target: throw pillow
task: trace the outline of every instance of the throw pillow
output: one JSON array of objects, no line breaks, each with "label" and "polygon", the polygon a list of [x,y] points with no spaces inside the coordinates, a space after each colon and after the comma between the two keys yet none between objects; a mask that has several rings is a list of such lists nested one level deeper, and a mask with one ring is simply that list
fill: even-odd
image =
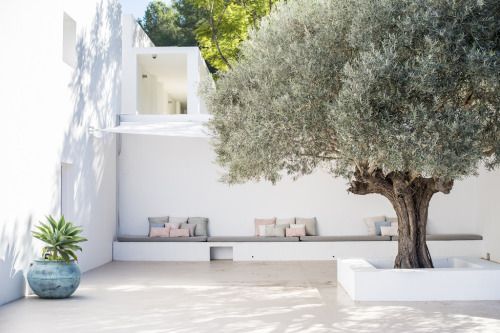
[{"label": "throw pillow", "polygon": [[154,228],[163,228],[168,221],[168,216],[163,216],[165,217],[148,217],[149,226],[149,230],[148,234],[150,237],[151,233],[151,229]]},{"label": "throw pillow", "polygon": [[316,236],[317,234],[317,221],[315,217],[311,217],[313,218],[296,218],[296,224],[301,224],[305,225],[305,229],[307,237],[308,236]]},{"label": "throw pillow", "polygon": [[391,226],[391,222],[387,221],[379,221],[374,223],[376,235],[381,236],[381,227],[389,227]]},{"label": "throw pillow", "polygon": [[189,230],[187,229],[171,229],[170,232],[169,236],[172,237],[189,237]]},{"label": "throw pillow", "polygon": [[384,236],[398,236],[398,230],[397,225],[392,225],[390,226],[383,226],[379,229],[381,229],[381,235]]},{"label": "throw pillow", "polygon": [[386,221],[386,217],[384,216],[375,216],[373,217],[368,217],[363,219],[364,222],[367,227],[369,236],[370,235],[376,235],[375,222]]},{"label": "throw pillow", "polygon": [[197,224],[193,224],[183,223],[180,225],[180,229],[188,229],[189,231],[189,236],[192,237],[195,235],[195,229],[197,226]]},{"label": "throw pillow", "polygon": [[169,237],[170,232],[171,228],[169,227],[153,227],[151,229],[149,237]]},{"label": "throw pillow", "polygon": [[276,225],[284,225],[288,226],[292,224],[295,224],[295,219],[294,217],[292,218],[278,218],[276,221]]},{"label": "throw pillow", "polygon": [[305,226],[303,224],[301,227],[291,228],[286,228],[286,232],[285,233],[286,237],[296,237],[305,236],[306,234]]},{"label": "throw pillow", "polygon": [[180,225],[180,223],[174,223],[168,222],[170,223],[166,223],[165,226],[166,227],[170,227],[172,229],[179,229]]},{"label": "throw pillow", "polygon": [[398,221],[398,218],[396,217],[386,217],[386,221],[388,221],[392,223],[395,222],[397,225]]},{"label": "throw pillow", "polygon": [[195,228],[194,235],[197,236],[208,236],[208,223],[209,219],[204,217],[189,217],[187,223],[190,224],[195,224],[198,226]]},{"label": "throw pillow", "polygon": [[281,224],[279,225],[278,225],[273,226],[277,229],[282,229],[277,233],[282,233],[284,237],[285,233],[285,229],[291,226],[289,225],[291,224]]},{"label": "throw pillow", "polygon": [[259,232],[260,231],[259,226],[264,225],[274,225],[276,222],[276,218],[274,217],[272,218],[256,218],[254,219],[255,229],[255,236],[261,236]]},{"label": "throw pillow", "polygon": [[259,226],[264,228],[264,235],[267,237],[284,237],[285,235],[285,229],[287,228],[282,228],[281,226],[271,225],[266,225],[262,226]]},{"label": "throw pillow", "polygon": [[173,216],[169,217],[169,221],[167,222],[182,224],[182,223],[186,223],[188,220],[188,218],[186,217],[171,217]]}]

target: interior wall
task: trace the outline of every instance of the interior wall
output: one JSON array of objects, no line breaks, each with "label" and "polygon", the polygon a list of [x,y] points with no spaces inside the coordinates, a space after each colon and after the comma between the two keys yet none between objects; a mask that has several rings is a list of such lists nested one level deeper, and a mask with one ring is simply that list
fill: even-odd
[{"label": "interior wall", "polygon": [[[383,214],[390,216],[395,215],[388,201],[379,195],[360,196],[347,193],[346,180],[335,178],[322,171],[300,178],[296,181],[286,178],[274,186],[269,183],[252,183],[231,186],[218,182],[222,171],[214,163],[214,153],[207,139],[163,137],[139,135],[123,135],[122,148],[119,158],[119,169],[120,189],[119,193],[120,229],[122,234],[147,235],[147,217],[167,215],[176,216],[206,216],[210,218],[210,235],[253,235],[253,221],[255,217],[317,216],[319,224],[319,233],[323,235],[360,235],[368,233],[362,221],[363,217]],[[457,183],[449,195],[436,194],[431,203],[429,229],[430,233],[479,233],[481,228],[478,218],[478,178],[474,177]]]},{"label": "interior wall", "polygon": [[[32,240],[30,230],[48,214],[59,215],[61,211],[61,192],[74,201],[65,207],[76,224],[83,226],[85,235],[88,239],[78,259],[83,272],[112,260],[112,242],[116,228],[116,143],[113,135],[102,135],[91,129],[114,126],[120,106],[121,39],[120,6],[115,0],[82,1],[72,0],[46,2],[31,0],[24,2],[7,0],[0,2],[0,21],[3,27],[12,27],[16,33],[0,32],[0,45],[8,45],[11,52],[0,52],[0,63],[4,64],[0,78],[0,105],[5,126],[0,133],[0,143],[3,156],[0,166],[0,245],[0,305],[23,296],[25,292],[24,278],[30,261],[39,255],[41,244]],[[63,62],[63,22],[65,12],[76,22],[76,60],[74,64]],[[61,164],[72,170],[62,180],[74,183],[61,191]]]},{"label": "interior wall", "polygon": [[157,76],[148,72],[140,64],[138,65],[139,71],[137,76],[138,84],[138,94],[139,114],[175,114],[181,113],[179,102],[171,98],[169,94],[161,80],[159,80]]}]

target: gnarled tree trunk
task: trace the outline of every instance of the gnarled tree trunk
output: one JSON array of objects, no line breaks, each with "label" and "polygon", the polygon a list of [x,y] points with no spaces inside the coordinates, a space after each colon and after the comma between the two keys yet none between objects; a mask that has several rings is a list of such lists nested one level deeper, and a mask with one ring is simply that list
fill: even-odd
[{"label": "gnarled tree trunk", "polygon": [[389,200],[395,209],[398,220],[398,252],[395,262],[394,268],[433,268],[433,263],[426,242],[426,232],[429,202],[436,192],[449,193],[453,186],[453,181],[434,178],[425,178],[419,175],[414,175],[408,172],[393,172],[386,175],[379,169],[371,169],[367,167],[360,166],[355,173],[354,178],[351,182],[349,191],[355,194],[369,194],[374,193],[381,194]]}]

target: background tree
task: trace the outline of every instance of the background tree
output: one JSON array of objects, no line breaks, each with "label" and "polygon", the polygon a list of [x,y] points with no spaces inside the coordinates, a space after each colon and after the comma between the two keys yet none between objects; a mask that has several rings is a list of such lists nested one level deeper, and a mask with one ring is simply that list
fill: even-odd
[{"label": "background tree", "polygon": [[208,107],[214,117],[210,124],[215,134],[214,144],[219,163],[228,170],[223,180],[231,183],[258,180],[278,181],[284,172],[295,177],[310,173],[318,167],[325,167],[335,176],[348,179],[350,192],[362,195],[376,193],[384,196],[390,201],[397,214],[399,239],[395,268],[417,268],[433,266],[426,242],[426,228],[429,204],[434,193],[450,193],[454,180],[475,174],[482,164],[491,169],[500,164],[500,61],[500,3],[495,0],[383,0],[375,1],[353,0],[297,0],[278,5],[242,45],[240,60],[217,81],[217,90],[205,89]]},{"label": "background tree", "polygon": [[248,38],[248,28],[256,28],[261,18],[269,14],[273,5],[279,0],[184,0],[193,5],[201,11],[202,20],[196,30],[196,37],[204,57],[212,67],[220,71],[225,71],[231,67],[231,63],[238,57],[240,43]]},{"label": "background tree", "polygon": [[173,0],[171,7],[162,0],[154,0],[149,3],[143,18],[137,20],[156,46],[199,46],[211,72],[224,71],[231,67],[231,63],[238,57],[240,43],[248,38],[248,28],[256,29],[261,18],[269,14],[273,5],[279,0]]},{"label": "background tree", "polygon": [[138,20],[143,29],[148,35],[155,45],[160,46],[164,46],[177,45],[181,36],[179,28],[177,24],[178,18],[178,13],[172,8],[168,6],[161,0],[155,0],[150,2],[145,12],[144,17]]},{"label": "background tree", "polygon": [[171,6],[167,5],[163,0],[154,0],[148,5],[143,18],[139,19],[138,21],[153,42],[157,46],[197,46],[195,31],[197,26],[201,23],[202,18],[200,10],[187,0],[177,0],[173,1]]}]

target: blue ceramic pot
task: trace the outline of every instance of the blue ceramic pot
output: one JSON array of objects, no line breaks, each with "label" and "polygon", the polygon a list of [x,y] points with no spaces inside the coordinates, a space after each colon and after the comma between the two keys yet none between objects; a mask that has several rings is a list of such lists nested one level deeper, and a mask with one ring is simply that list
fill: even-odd
[{"label": "blue ceramic pot", "polygon": [[67,263],[63,261],[39,260],[35,260],[30,266],[27,277],[28,282],[32,290],[40,297],[53,299],[66,298],[72,295],[79,285],[81,274],[79,267],[74,261]]}]

